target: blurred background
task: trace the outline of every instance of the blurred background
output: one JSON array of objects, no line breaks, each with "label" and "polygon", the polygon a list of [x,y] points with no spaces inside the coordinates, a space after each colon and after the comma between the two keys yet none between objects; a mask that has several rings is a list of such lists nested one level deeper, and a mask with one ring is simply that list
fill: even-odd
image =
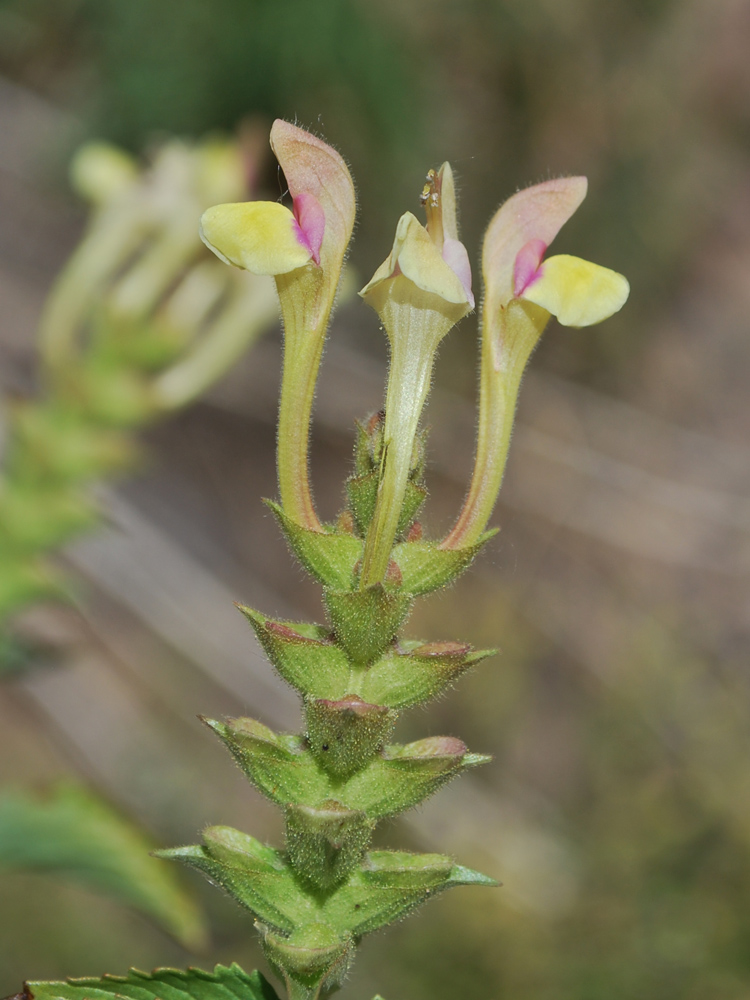
[{"label": "blurred background", "polygon": [[[389,251],[397,218],[416,206],[426,170],[449,158],[459,176],[463,237],[476,263],[483,227],[498,204],[519,187],[567,172],[588,175],[590,196],[554,245],[627,274],[633,294],[622,314],[588,331],[549,328],[524,385],[509,469],[495,520],[502,532],[459,586],[418,606],[409,634],[502,647],[442,703],[402,720],[403,738],[449,733],[496,760],[381,832],[383,844],[449,852],[503,881],[499,891],[457,889],[363,946],[348,990],[352,998],[547,1000],[739,1000],[750,995],[750,390],[750,1],[730,0],[383,0],[376,6],[360,0],[0,0],[0,383],[7,398],[36,392],[34,339],[44,296],[82,233],[86,212],[67,187],[67,162],[80,141],[103,137],[139,156],[172,135],[191,140],[283,116],[319,132],[345,154],[357,183],[360,214],[349,263],[364,282]],[[166,843],[189,843],[206,823],[229,823],[278,843],[279,814],[251,790],[195,715],[251,714],[278,728],[297,727],[297,701],[274,676],[231,601],[238,600],[278,617],[321,619],[317,589],[294,566],[260,496],[274,496],[274,428],[279,354],[279,331],[271,331],[199,404],[146,433],[147,463],[107,494],[108,525],[67,548],[62,561],[80,580],[75,608],[40,607],[26,621],[61,653],[2,686],[0,781],[41,786],[60,776],[79,775]],[[193,887],[209,912],[214,943],[205,955],[187,953],[140,917],[65,882],[14,872],[0,878],[0,991],[16,992],[22,980],[236,960],[248,969],[262,962],[249,918],[196,878]],[[374,314],[350,301],[338,311],[323,367],[314,427],[313,476],[322,516],[331,519],[341,507],[355,418],[381,406],[386,353]],[[455,516],[471,468],[477,345],[472,316],[444,342],[428,414],[432,468],[426,527],[437,536]],[[278,171],[269,157],[258,178],[261,195],[279,197]]]}]

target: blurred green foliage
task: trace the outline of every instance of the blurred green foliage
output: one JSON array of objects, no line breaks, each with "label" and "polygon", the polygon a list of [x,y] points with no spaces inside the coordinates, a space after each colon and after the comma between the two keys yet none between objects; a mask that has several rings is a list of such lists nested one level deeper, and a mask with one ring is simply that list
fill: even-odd
[{"label": "blurred green foliage", "polygon": [[0,793],[0,870],[38,871],[68,878],[134,907],[149,916],[190,949],[206,947],[206,929],[197,906],[168,867],[150,855],[156,845],[135,826],[81,785],[59,785],[43,797],[18,790],[5,790]]},{"label": "blurred green foliage", "polygon": [[37,333],[43,391],[39,399],[18,401],[8,407],[8,434],[0,477],[0,675],[23,667],[22,646],[5,636],[9,617],[35,601],[66,596],[65,580],[48,559],[66,542],[99,524],[100,510],[92,495],[93,486],[130,470],[139,462],[135,432],[186,405],[211,386],[276,319],[276,297],[269,279],[231,271],[212,259],[200,241],[195,220],[215,199],[248,197],[248,177],[255,175],[255,160],[241,142],[206,141],[191,145],[174,140],[164,143],[145,170],[116,148],[101,143],[82,147],[73,163],[73,175],[81,193],[93,203],[88,231],[52,288]]}]

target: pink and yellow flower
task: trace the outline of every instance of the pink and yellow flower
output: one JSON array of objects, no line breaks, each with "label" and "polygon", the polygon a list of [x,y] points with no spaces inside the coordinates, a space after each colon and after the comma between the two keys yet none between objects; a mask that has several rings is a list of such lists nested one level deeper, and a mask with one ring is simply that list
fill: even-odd
[{"label": "pink and yellow flower", "polygon": [[567,254],[544,258],[544,254],[566,221],[574,214],[586,196],[588,182],[583,176],[551,180],[518,192],[502,205],[489,224],[483,244],[482,265],[485,293],[482,309],[482,356],[478,437],[474,472],[464,506],[454,527],[441,545],[450,549],[475,544],[488,522],[502,482],[520,382],[528,360],[552,315],[564,326],[581,327],[596,324],[616,313],[625,304],[630,290],[626,278],[614,271]]},{"label": "pink and yellow flower", "polygon": [[285,344],[278,432],[278,470],[281,499],[288,516],[305,527],[315,530],[322,528],[314,507],[309,483],[308,460],[309,427],[314,391],[326,332],[354,222],[356,204],[353,181],[342,157],[319,138],[289,123],[277,119],[271,129],[271,146],[284,172],[292,200],[292,209],[277,202],[253,202],[218,205],[206,211],[201,220],[201,238],[222,260],[255,273],[275,276],[284,326]]}]

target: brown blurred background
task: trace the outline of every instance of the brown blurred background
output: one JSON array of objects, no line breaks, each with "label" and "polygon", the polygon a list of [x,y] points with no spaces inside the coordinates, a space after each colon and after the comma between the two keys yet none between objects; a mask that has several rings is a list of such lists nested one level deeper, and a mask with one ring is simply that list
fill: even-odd
[{"label": "brown blurred background", "polygon": [[[566,172],[589,176],[590,196],[554,246],[626,273],[632,298],[620,315],[591,331],[549,329],[525,383],[506,483],[495,520],[503,529],[468,578],[418,607],[409,631],[419,637],[462,639],[503,649],[436,707],[403,719],[403,736],[451,733],[496,760],[382,832],[383,843],[450,852],[502,880],[499,891],[460,889],[364,945],[349,988],[351,997],[426,1000],[487,997],[509,1000],[736,1000],[750,996],[750,443],[750,1],[734,0],[386,0],[377,7],[358,0],[1,0],[0,7],[0,377],[5,394],[34,392],[34,335],[44,294],[83,230],[84,212],[66,189],[66,159],[82,138],[104,137],[139,152],[169,133],[193,138],[253,116],[292,118],[319,131],[347,156],[357,183],[361,215],[350,264],[365,279],[387,253],[399,213],[416,207],[425,169],[449,158],[459,176],[464,240],[476,262],[483,228],[495,207],[518,187]],[[39,609],[32,625],[62,649],[62,665],[41,665],[0,692],[1,782],[42,784],[62,774],[79,774],[168,843],[189,842],[207,822],[231,823],[275,841],[280,817],[244,781],[195,716],[249,713],[278,728],[297,726],[297,701],[272,674],[232,600],[290,619],[321,616],[316,588],[296,569],[259,497],[274,495],[274,428],[280,335],[273,333],[199,405],[148,434],[148,466],[105,496],[111,524],[67,549],[63,560],[81,579],[77,610]],[[211,915],[214,941],[209,955],[190,956],[136,915],[61,882],[17,873],[0,879],[0,991],[15,992],[22,979],[237,960],[248,968],[261,961],[249,919],[210,888],[194,882]],[[322,515],[336,515],[350,455],[354,418],[381,406],[386,353],[375,317],[355,301],[338,312],[324,364],[314,427],[313,474]],[[456,513],[471,465],[477,327],[470,317],[445,342],[429,407],[431,474],[427,527],[437,535]],[[276,169],[268,163],[265,192],[278,196]]]}]

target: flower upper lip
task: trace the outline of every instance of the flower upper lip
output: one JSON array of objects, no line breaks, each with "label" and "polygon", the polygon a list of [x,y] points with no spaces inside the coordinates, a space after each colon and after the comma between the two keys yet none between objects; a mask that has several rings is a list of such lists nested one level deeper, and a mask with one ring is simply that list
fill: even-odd
[{"label": "flower upper lip", "polygon": [[411,212],[406,212],[399,220],[391,253],[360,293],[364,297],[383,282],[403,275],[422,291],[439,296],[447,303],[465,307],[464,313],[474,308],[474,299],[471,288],[471,269],[467,251],[458,238],[456,203],[452,170],[446,161],[438,171],[430,170],[420,200],[428,217],[424,227]]}]

